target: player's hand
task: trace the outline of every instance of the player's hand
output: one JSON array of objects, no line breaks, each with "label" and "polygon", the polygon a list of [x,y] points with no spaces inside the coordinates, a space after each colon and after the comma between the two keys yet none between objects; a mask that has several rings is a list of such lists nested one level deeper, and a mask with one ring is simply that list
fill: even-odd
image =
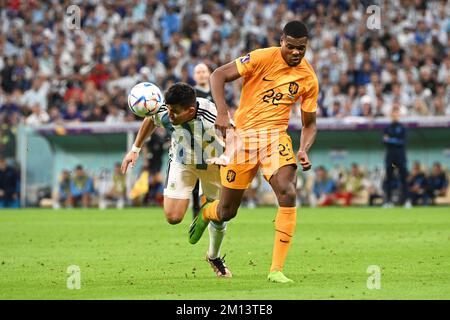
[{"label": "player's hand", "polygon": [[231,129],[231,126],[228,114],[218,114],[216,118],[215,125],[216,130],[222,137],[226,137],[226,131],[229,129]]},{"label": "player's hand", "polygon": [[310,161],[306,152],[299,150],[297,154],[297,158],[299,161],[303,171],[308,171],[310,168],[311,170],[312,165]]},{"label": "player's hand", "polygon": [[222,166],[225,166],[229,164],[230,162],[230,158],[225,155],[221,155],[220,157],[215,157],[208,159],[206,159],[206,163],[209,164],[214,164]]},{"label": "player's hand", "polygon": [[131,167],[134,167],[139,156],[139,153],[131,151],[124,157],[121,167],[122,174],[125,174],[127,171],[129,165],[131,162]]}]

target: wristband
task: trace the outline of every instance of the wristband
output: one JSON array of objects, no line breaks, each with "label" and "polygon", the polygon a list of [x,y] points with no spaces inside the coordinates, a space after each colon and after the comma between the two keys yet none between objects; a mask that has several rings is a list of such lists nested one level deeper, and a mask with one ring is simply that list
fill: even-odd
[{"label": "wristband", "polygon": [[132,152],[139,153],[141,149],[141,148],[136,147],[133,143],[133,145],[131,149]]}]

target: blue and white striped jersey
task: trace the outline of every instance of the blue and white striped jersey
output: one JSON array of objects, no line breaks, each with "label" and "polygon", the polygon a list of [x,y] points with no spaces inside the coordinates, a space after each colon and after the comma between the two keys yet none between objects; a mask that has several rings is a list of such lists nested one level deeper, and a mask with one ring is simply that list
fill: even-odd
[{"label": "blue and white striped jersey", "polygon": [[194,165],[198,168],[206,168],[206,159],[219,156],[223,153],[224,143],[222,139],[216,135],[214,126],[217,114],[217,110],[215,104],[207,99],[201,98],[197,98],[197,112],[195,118],[188,122],[178,125],[172,125],[169,119],[167,108],[163,105],[158,112],[152,116],[156,126],[162,126],[171,133],[171,147],[169,151],[169,158],[174,161],[184,164],[190,164]]}]

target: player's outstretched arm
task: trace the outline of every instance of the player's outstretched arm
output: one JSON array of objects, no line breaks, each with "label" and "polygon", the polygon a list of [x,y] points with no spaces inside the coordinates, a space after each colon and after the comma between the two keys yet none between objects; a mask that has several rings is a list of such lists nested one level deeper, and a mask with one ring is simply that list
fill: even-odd
[{"label": "player's outstretched arm", "polygon": [[131,150],[127,153],[122,162],[121,169],[122,173],[125,174],[127,170],[130,163],[132,168],[135,165],[138,158],[140,150],[146,138],[152,134],[155,128],[154,121],[152,117],[146,117],[143,121],[136,137],[135,141]]},{"label": "player's outstretched arm", "polygon": [[241,77],[238,71],[235,61],[233,61],[218,68],[211,74],[210,78],[210,82],[212,95],[216,105],[218,114],[216,118],[215,125],[216,128],[225,138],[226,134],[226,130],[231,128],[228,112],[229,107],[228,106],[225,99],[225,83],[233,81]]},{"label": "player's outstretched arm", "polygon": [[306,112],[302,110],[302,129],[300,141],[300,145],[299,150],[297,154],[297,157],[302,167],[302,171],[306,171],[310,169],[312,165],[310,161],[307,153],[313,144],[314,142],[317,130],[316,123],[316,112]]}]

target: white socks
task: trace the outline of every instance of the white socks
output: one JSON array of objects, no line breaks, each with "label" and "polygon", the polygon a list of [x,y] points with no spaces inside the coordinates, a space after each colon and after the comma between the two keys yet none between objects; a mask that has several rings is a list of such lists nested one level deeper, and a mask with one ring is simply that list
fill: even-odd
[{"label": "white socks", "polygon": [[219,257],[221,245],[225,234],[227,222],[219,223],[212,221],[211,220],[208,226],[210,242],[209,247],[208,253],[208,257],[211,259],[215,259]]}]

